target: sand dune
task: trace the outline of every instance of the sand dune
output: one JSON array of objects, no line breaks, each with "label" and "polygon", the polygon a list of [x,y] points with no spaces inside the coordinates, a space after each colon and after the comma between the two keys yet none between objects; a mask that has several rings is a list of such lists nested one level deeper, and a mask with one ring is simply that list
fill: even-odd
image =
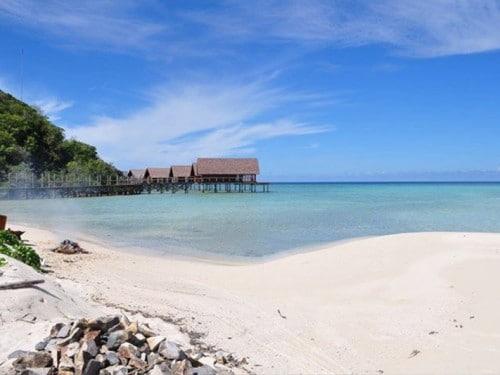
[{"label": "sand dune", "polygon": [[93,254],[73,256],[55,255],[45,250],[62,238],[44,230],[16,227],[27,230],[26,238],[37,244],[58,277],[68,278],[79,284],[90,300],[154,314],[166,315],[179,320],[178,324],[191,331],[203,331],[207,343],[249,357],[250,369],[258,373],[445,373],[491,373],[500,369],[500,331],[498,286],[500,282],[500,234],[474,233],[433,233],[403,234],[363,239],[326,247],[317,251],[288,256],[263,263],[241,264],[223,264],[147,256],[80,241]]}]

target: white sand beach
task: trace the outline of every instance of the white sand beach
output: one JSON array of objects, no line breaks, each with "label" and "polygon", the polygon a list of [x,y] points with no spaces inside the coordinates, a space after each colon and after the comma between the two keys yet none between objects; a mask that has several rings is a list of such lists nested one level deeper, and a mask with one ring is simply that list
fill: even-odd
[{"label": "white sand beach", "polygon": [[78,288],[83,302],[172,318],[183,329],[204,334],[202,341],[249,359],[248,371],[262,374],[332,373],[401,374],[438,373],[442,374],[493,373],[500,369],[500,331],[498,286],[500,282],[500,234],[476,233],[429,233],[401,234],[356,240],[326,247],[316,251],[292,255],[261,263],[241,264],[228,264],[142,255],[84,241],[69,232],[70,237],[92,253],[84,255],[62,255],[47,251],[63,239],[45,230],[15,226],[10,227],[26,231],[25,238],[35,245],[54,272],[49,278],[55,278]]}]

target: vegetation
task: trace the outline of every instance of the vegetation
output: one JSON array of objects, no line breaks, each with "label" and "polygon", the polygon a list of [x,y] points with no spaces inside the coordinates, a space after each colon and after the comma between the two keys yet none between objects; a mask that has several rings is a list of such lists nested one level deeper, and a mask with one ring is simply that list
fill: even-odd
[{"label": "vegetation", "polygon": [[8,173],[13,171],[26,170],[32,171],[38,176],[46,172],[66,172],[107,176],[105,175],[120,173],[115,167],[99,158],[95,147],[78,141],[65,139],[64,130],[51,123],[48,118],[37,109],[0,90],[0,180],[5,178]]},{"label": "vegetation", "polygon": [[2,267],[6,265],[7,263],[6,259],[2,257],[0,257],[0,267]]},{"label": "vegetation", "polygon": [[[42,269],[41,268],[41,259],[34,249],[30,246],[26,244],[9,231],[0,230],[0,253],[11,257],[20,261],[38,270]],[[5,258],[0,258],[0,266],[7,264]]]}]

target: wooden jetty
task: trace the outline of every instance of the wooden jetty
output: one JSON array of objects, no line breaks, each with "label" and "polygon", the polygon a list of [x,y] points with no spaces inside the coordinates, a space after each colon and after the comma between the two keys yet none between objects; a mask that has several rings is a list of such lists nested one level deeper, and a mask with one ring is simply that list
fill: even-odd
[{"label": "wooden jetty", "polygon": [[122,195],[150,194],[154,192],[163,193],[189,192],[214,193],[224,192],[229,193],[246,193],[269,192],[270,183],[251,181],[237,181],[233,179],[221,177],[209,177],[202,178],[194,176],[181,178],[171,177],[151,180],[115,175],[104,178],[92,176],[85,176],[64,174],[46,173],[38,178],[29,174],[11,174],[4,186],[0,187],[0,199],[12,200],[17,199],[62,198],[88,197]]}]

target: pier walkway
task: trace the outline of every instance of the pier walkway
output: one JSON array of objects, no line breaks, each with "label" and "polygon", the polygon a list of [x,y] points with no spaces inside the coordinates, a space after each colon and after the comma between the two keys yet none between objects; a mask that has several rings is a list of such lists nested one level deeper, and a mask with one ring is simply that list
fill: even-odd
[{"label": "pier walkway", "polygon": [[191,177],[180,179],[169,178],[146,180],[115,175],[105,178],[63,174],[45,174],[38,178],[33,175],[19,174],[10,174],[5,184],[0,187],[0,199],[12,200],[17,199],[28,199],[78,197],[149,194],[154,192],[163,193],[189,192],[194,191],[202,193],[217,193],[221,192],[232,193],[246,193],[269,192],[270,182],[240,181],[224,178],[207,178]]}]

